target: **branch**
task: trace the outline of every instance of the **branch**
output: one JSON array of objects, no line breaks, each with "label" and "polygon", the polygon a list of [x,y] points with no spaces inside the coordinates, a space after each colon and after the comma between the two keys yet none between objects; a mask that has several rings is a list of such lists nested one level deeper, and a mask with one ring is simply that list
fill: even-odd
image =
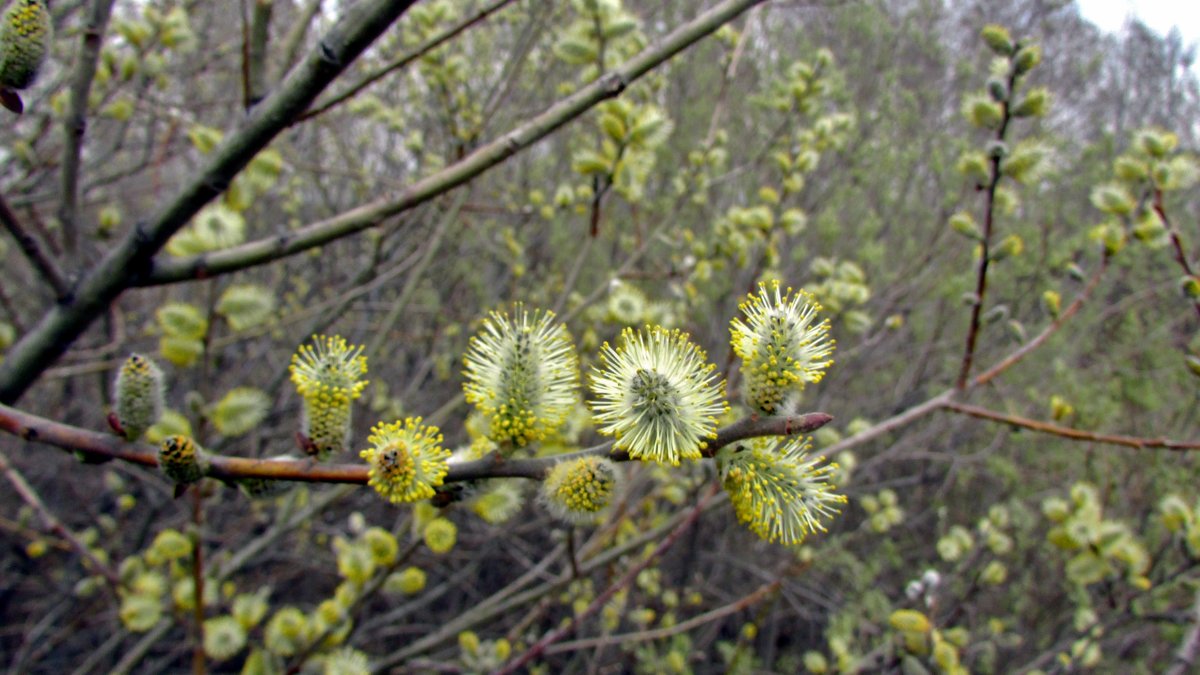
[{"label": "branch", "polygon": [[[987,275],[990,262],[990,248],[995,219],[995,195],[1002,177],[1001,166],[1002,156],[995,152],[990,159],[991,176],[986,192],[983,235],[980,244],[980,256],[970,321],[962,363],[956,386],[960,390],[965,389],[974,357],[980,326],[981,314],[987,287]],[[1007,98],[1001,104],[1003,113],[1001,123],[995,135],[995,142],[1003,143],[1011,117],[1009,102]],[[1008,98],[1013,95],[1017,74],[1015,67],[1011,65],[1007,84]]]},{"label": "branch", "polygon": [[[130,443],[117,436],[67,425],[0,404],[0,429],[28,441],[42,443],[67,450],[81,452],[94,459],[116,459],[151,467],[157,467],[157,448],[146,443]],[[367,484],[368,468],[365,463],[349,464],[319,464],[307,459],[254,459],[222,455],[210,455],[207,476],[224,480],[254,478],[307,482]],[[605,455],[616,461],[630,461],[628,453],[614,449],[611,441],[575,453],[532,459],[507,459],[494,455],[483,459],[451,465],[445,483],[500,477],[516,477],[539,479],[560,460],[590,455]],[[722,447],[748,438],[802,434],[817,430],[834,419],[825,413],[816,412],[797,416],[747,417],[719,430],[716,437],[703,451],[704,456],[711,457]]]},{"label": "branch", "polygon": [[249,111],[264,98],[268,89],[267,74],[267,65],[269,30],[273,7],[273,0],[255,0],[249,27],[247,31],[245,51],[245,107]]},{"label": "branch", "polygon": [[0,402],[11,403],[20,397],[40,374],[76,340],[118,295],[152,270],[152,256],[205,205],[220,194],[255,155],[264,148],[416,0],[371,0],[355,4],[268,99],[260,104],[241,127],[231,133],[195,173],[194,177],[149,221],[137,224],[80,282],[71,301],[58,303],[13,347],[0,366]]},{"label": "branch", "polygon": [[1066,309],[1062,311],[1057,318],[1039,334],[973,380],[972,385],[977,386],[987,383],[996,377],[1044,343],[1049,337],[1059,330],[1064,323],[1077,313],[1096,288],[1110,261],[1110,256],[1106,251],[1102,258],[1100,264],[1084,288]]},{"label": "branch", "polygon": [[[394,195],[383,197],[333,217],[290,232],[282,228],[285,233],[211,253],[172,260],[158,261],[149,273],[135,282],[141,286],[154,286],[225,274],[290,256],[352,234],[377,224],[384,219],[412,208],[467,182],[525,149],[586,112],[600,102],[619,95],[627,85],[682,51],[742,12],[765,0],[726,0],[671,33],[610,73],[555,104],[542,113],[448,167],[413,184]],[[0,401],[5,390],[0,386]]]},{"label": "branch", "polygon": [[26,257],[38,273],[53,290],[57,299],[61,301],[69,297],[71,292],[70,286],[52,258],[43,249],[43,244],[33,235],[24,228],[2,195],[0,195],[0,221],[16,242]]},{"label": "branch", "polygon": [[77,251],[78,231],[76,220],[78,213],[80,156],[86,127],[86,119],[89,95],[96,71],[104,36],[115,0],[94,0],[87,15],[81,41],[78,60],[72,75],[67,110],[63,118],[64,143],[60,176],[60,203],[58,215],[63,231],[63,249],[69,256]]},{"label": "branch", "polygon": [[[1170,236],[1175,260],[1189,277],[1200,280],[1200,276],[1192,269],[1184,250],[1182,239],[1178,230],[1173,224],[1167,215],[1164,204],[1164,197],[1162,189],[1156,188],[1154,192],[1153,208],[1164,224]],[[1192,303],[1198,315],[1200,315],[1200,298],[1195,298]]]},{"label": "branch", "polygon": [[364,89],[391,73],[406,67],[426,54],[452,39],[479,22],[513,2],[515,0],[497,0],[429,39],[414,49],[370,71],[360,80],[343,91],[320,103],[299,117],[297,123],[319,116],[352,98]]},{"label": "branch", "polygon": [[102,575],[114,591],[121,584],[116,572],[102,561],[49,510],[36,492],[23,477],[8,461],[4,454],[0,452],[0,472],[3,472],[15,491],[27,505],[35,511],[46,529],[54,533],[68,543],[75,552],[88,563],[87,567]]},{"label": "branch", "polygon": [[1014,426],[1071,439],[1124,446],[1136,449],[1159,448],[1180,452],[1200,449],[1200,441],[1177,441],[1164,438],[1144,438],[1120,435],[1113,435],[1081,430],[1013,415],[1004,414],[980,407],[952,401],[944,404],[944,408],[978,418],[1005,423]]},{"label": "branch", "polygon": [[510,675],[516,672],[523,666],[542,655],[548,647],[573,632],[582,622],[600,609],[619,591],[633,581],[636,576],[659,558],[689,529],[697,522],[706,505],[717,492],[715,484],[676,528],[664,538],[651,554],[632,566],[616,581],[590,603],[583,612],[578,613],[564,626],[548,633],[526,651],[497,671],[498,675]]}]

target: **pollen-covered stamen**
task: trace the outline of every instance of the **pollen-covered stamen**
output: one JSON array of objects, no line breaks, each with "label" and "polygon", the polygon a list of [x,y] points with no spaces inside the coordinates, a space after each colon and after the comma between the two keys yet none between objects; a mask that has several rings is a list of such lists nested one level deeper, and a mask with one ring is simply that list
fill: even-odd
[{"label": "pollen-covered stamen", "polygon": [[474,404],[488,422],[487,436],[508,452],[543,439],[561,425],[577,402],[578,370],[574,349],[564,327],[554,322],[554,313],[527,310],[518,304],[513,315],[495,312],[483,322],[480,332],[472,338],[464,360],[466,380],[464,390],[467,401]]},{"label": "pollen-covered stamen", "polygon": [[449,452],[441,447],[442,437],[437,427],[421,426],[421,418],[406,418],[405,420],[375,426],[369,439],[373,446],[360,452],[360,456],[369,463],[368,484],[392,503],[410,502],[432,497],[448,471]]},{"label": "pollen-covered stamen", "polygon": [[615,464],[605,458],[590,456],[560,462],[553,467],[542,485],[540,500],[553,515],[568,522],[581,524],[595,522],[612,503],[619,484],[619,476]]},{"label": "pollen-covered stamen", "polygon": [[351,403],[359,397],[369,381],[360,379],[367,371],[366,357],[362,355],[363,348],[359,346],[352,347],[340,336],[314,336],[312,344],[302,345],[293,357],[290,368],[291,378],[303,400],[303,430],[318,458],[323,460],[348,448],[351,431]]},{"label": "pollen-covered stamen", "polygon": [[790,438],[786,439],[756,439],[747,446],[725,447],[718,453],[717,460],[723,483],[740,522],[745,522],[755,534],[768,541],[792,545],[802,542],[810,533],[826,531],[823,521],[837,514],[846,497],[833,493],[834,486],[828,481],[837,464],[819,465],[825,457],[808,457],[809,442],[805,439]]},{"label": "pollen-covered stamen", "polygon": [[743,393],[746,403],[759,412],[775,414],[790,400],[795,400],[807,384],[819,382],[830,365],[834,342],[829,336],[829,320],[817,322],[816,317],[821,308],[808,292],[789,289],[782,294],[778,282],[760,285],[757,295],[751,295],[740,305],[746,321],[735,318],[731,323],[732,343],[735,353],[742,359]]},{"label": "pollen-covered stamen", "polygon": [[618,349],[606,344],[601,349],[601,365],[593,372],[592,383],[598,398],[592,405],[600,432],[616,436],[616,448],[628,450],[631,457],[676,465],[683,459],[698,459],[708,439],[715,437],[716,416],[726,411],[718,383],[714,381],[711,364],[707,364],[704,352],[691,343],[684,333],[651,326],[644,331],[623,330]]}]

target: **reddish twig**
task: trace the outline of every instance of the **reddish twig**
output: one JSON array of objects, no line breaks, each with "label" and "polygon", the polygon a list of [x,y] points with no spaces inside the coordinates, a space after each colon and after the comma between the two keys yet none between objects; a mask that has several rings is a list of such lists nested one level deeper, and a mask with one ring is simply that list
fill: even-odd
[{"label": "reddish twig", "polygon": [[[1171,240],[1175,260],[1189,277],[1200,280],[1200,276],[1193,270],[1186,255],[1178,229],[1172,224],[1165,210],[1163,192],[1160,188],[1154,190],[1153,208],[1165,226]],[[1200,298],[1193,298],[1193,304],[1198,316],[1200,316]]]},{"label": "reddish twig", "polygon": [[1122,446],[1136,449],[1157,448],[1180,452],[1196,450],[1200,450],[1200,441],[1177,441],[1161,437],[1157,438],[1145,438],[1101,433],[1081,430],[1023,417],[1001,413],[977,406],[952,401],[945,403],[942,407],[974,417],[998,422],[1079,441],[1088,441]]}]

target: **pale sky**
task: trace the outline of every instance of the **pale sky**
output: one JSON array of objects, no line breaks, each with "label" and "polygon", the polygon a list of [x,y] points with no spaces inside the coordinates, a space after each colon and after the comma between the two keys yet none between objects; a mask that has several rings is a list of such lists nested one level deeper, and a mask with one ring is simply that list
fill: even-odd
[{"label": "pale sky", "polygon": [[1118,33],[1129,15],[1137,16],[1145,25],[1165,36],[1173,27],[1178,27],[1185,44],[1195,44],[1200,42],[1200,0],[1078,0],[1081,14],[1105,31]]}]

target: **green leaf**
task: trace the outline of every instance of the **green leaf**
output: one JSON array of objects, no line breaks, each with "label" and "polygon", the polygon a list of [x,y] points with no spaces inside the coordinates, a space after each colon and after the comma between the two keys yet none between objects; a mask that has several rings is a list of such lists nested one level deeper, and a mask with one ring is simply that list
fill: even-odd
[{"label": "green leaf", "polygon": [[212,150],[221,142],[223,135],[220,130],[200,125],[191,128],[188,132],[188,138],[201,154],[206,154]]}]

